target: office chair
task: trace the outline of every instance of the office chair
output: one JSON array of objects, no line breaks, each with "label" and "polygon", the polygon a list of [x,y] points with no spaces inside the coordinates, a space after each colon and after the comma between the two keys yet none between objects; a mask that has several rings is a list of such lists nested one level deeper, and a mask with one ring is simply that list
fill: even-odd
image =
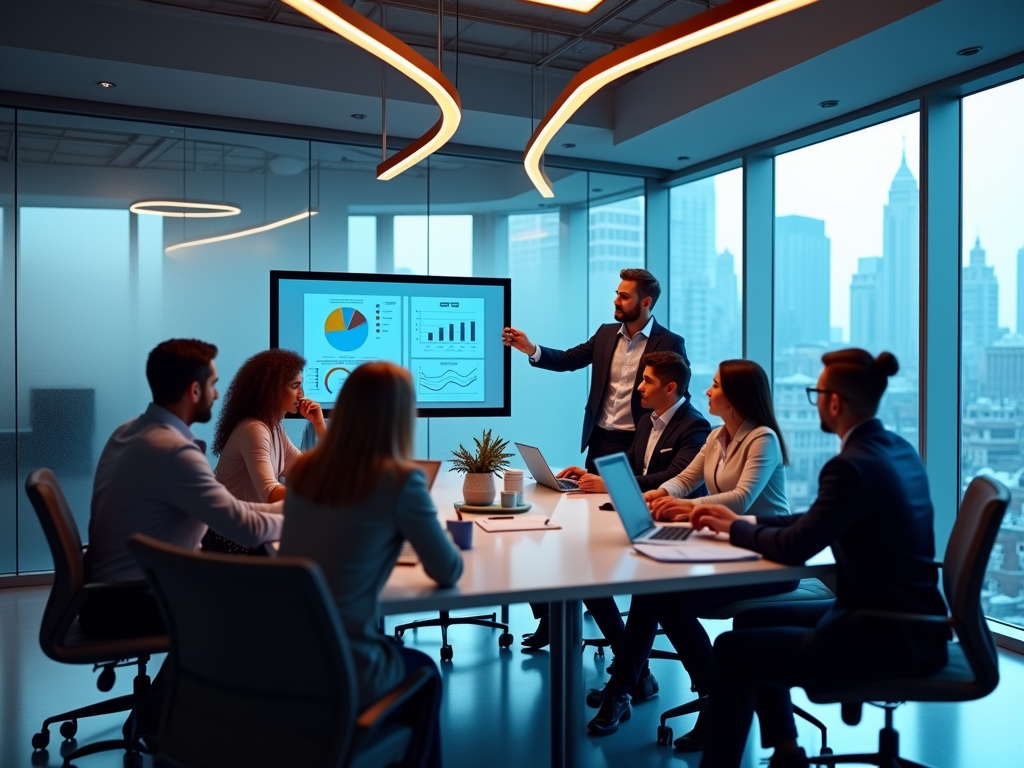
[{"label": "office chair", "polygon": [[393,766],[420,768],[427,756],[434,723],[433,703],[438,678],[435,671],[423,669],[360,713],[358,706],[357,683],[348,641],[321,571],[312,561],[302,558],[248,558],[190,552],[136,533],[128,542],[161,604],[172,648],[158,736],[158,764],[192,768],[267,768],[292,765],[307,768],[371,768]]},{"label": "office chair", "polygon": [[[85,584],[83,550],[77,525],[59,484],[50,469],[35,469],[26,479],[26,492],[37,514],[50,548],[54,564],[54,581],[41,623],[40,644],[44,653],[53,660],[69,664],[91,664],[102,671],[96,685],[103,692],[110,691],[115,681],[115,668],[127,666],[137,666],[132,693],[46,718],[40,731],[32,737],[33,750],[44,750],[49,744],[49,725],[62,720],[59,731],[68,742],[76,736],[79,718],[137,710],[134,703],[149,695],[150,680],[145,670],[151,655],[168,651],[168,639],[164,636],[111,640],[91,638],[83,633],[78,623],[78,613],[87,595],[94,591],[138,587],[138,581],[119,584]],[[131,740],[107,740],[89,744],[66,754],[64,764],[69,765],[72,760],[101,751],[125,749],[125,766],[142,764],[140,752],[146,751],[135,733],[137,722],[133,719]]]},{"label": "office chair", "polygon": [[497,613],[484,615],[457,617],[451,617],[449,611],[440,611],[438,619],[423,619],[396,626],[394,630],[394,638],[401,643],[405,631],[428,627],[440,627],[442,634],[442,645],[440,651],[440,657],[442,661],[451,661],[453,657],[453,647],[448,643],[447,632],[449,627],[455,625],[473,625],[503,630],[498,639],[499,648],[504,649],[510,648],[514,639],[513,635],[509,633],[508,620],[508,605],[502,605],[502,621],[497,621]]},{"label": "office chair", "polygon": [[[767,605],[784,603],[829,600],[834,598],[833,594],[819,579],[801,579],[797,589],[789,593],[744,599],[727,604],[716,609],[704,611],[699,615],[699,619],[718,620],[730,620],[743,611]],[[657,742],[661,745],[668,745],[673,743],[673,732],[671,727],[666,724],[669,719],[689,714],[702,712],[708,705],[707,695],[670,709],[662,713],[657,731]],[[795,714],[816,727],[820,731],[822,740],[821,755],[829,755],[833,752],[827,745],[827,729],[824,723],[803,709],[794,705],[793,710]]]},{"label": "office chair", "polygon": [[904,701],[941,702],[969,701],[984,697],[994,690],[999,680],[997,650],[981,608],[980,593],[991,550],[1010,499],[1008,489],[991,478],[977,477],[970,484],[964,496],[941,565],[943,591],[952,616],[946,617],[879,611],[860,611],[851,614],[851,620],[881,621],[944,624],[954,630],[956,638],[948,643],[948,663],[932,675],[869,682],[841,690],[807,692],[808,698],[815,703],[841,703],[843,721],[850,725],[859,723],[864,703],[879,702],[885,713],[885,724],[879,735],[878,753],[814,757],[809,760],[813,764],[863,763],[891,768],[927,768],[921,764],[899,756],[899,735],[893,725],[893,711]]}]

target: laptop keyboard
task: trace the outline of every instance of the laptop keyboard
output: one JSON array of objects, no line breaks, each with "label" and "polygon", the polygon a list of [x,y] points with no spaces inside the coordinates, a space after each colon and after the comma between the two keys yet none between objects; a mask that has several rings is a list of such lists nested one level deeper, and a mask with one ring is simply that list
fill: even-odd
[{"label": "laptop keyboard", "polygon": [[577,482],[572,480],[556,479],[560,489],[568,491],[578,490],[579,486]]},{"label": "laptop keyboard", "polygon": [[657,531],[647,538],[657,540],[687,540],[693,533],[694,528],[682,527],[660,527]]}]

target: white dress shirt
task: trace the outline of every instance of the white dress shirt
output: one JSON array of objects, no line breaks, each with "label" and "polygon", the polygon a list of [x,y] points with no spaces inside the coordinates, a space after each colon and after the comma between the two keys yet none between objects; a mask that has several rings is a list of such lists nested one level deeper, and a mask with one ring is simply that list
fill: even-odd
[{"label": "white dress shirt", "polygon": [[[623,323],[618,332],[619,337],[611,361],[607,385],[603,394],[602,407],[595,425],[606,430],[635,431],[631,407],[631,401],[639,366],[644,354],[654,320],[652,315],[645,327],[629,338],[627,326]],[[529,360],[535,363],[541,359],[541,348],[538,344],[536,350]]]},{"label": "white dress shirt", "polygon": [[643,475],[647,474],[650,461],[654,451],[664,431],[678,410],[688,402],[688,398],[683,397],[663,413],[660,416],[653,412],[649,415],[652,421],[652,428],[645,451],[643,467]]},{"label": "white dress shirt", "polygon": [[142,578],[141,570],[126,545],[128,537],[137,532],[186,549],[197,550],[208,527],[227,539],[249,547],[280,539],[283,503],[259,504],[239,501],[215,478],[205,455],[206,447],[176,415],[153,403],[145,413],[117,428],[105,445],[96,471],[89,528],[89,544],[85,557],[85,575],[88,582],[110,582]]}]

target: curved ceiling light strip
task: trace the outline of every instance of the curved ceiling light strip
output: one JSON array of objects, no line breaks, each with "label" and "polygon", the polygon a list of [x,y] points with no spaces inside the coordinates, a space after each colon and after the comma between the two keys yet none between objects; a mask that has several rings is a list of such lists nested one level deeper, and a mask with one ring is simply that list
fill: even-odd
[{"label": "curved ceiling light strip", "polygon": [[594,9],[603,0],[526,0],[536,4],[551,6],[582,13],[588,13]]},{"label": "curved ceiling light strip", "polygon": [[724,4],[626,45],[591,63],[577,74],[548,110],[531,137],[524,154],[524,166],[529,177],[544,198],[554,197],[552,186],[543,169],[544,152],[557,133],[578,109],[598,91],[618,78],[693,48],[813,3],[818,0],[731,0]]},{"label": "curved ceiling light strip", "polygon": [[421,161],[444,145],[456,132],[462,117],[460,97],[452,84],[435,65],[404,43],[339,0],[284,0],[288,5],[392,66],[425,89],[437,103],[441,110],[441,116],[437,123],[423,135],[377,166],[377,179],[389,180]]},{"label": "curved ceiling light strip", "polygon": [[[234,205],[183,201],[148,200],[135,202],[129,208],[130,212],[138,214],[155,215],[167,217],[186,218],[211,218],[233,216],[241,213],[240,207]],[[163,210],[157,210],[162,208],[182,209],[169,211]]]},{"label": "curved ceiling light strip", "polygon": [[182,249],[244,237],[264,232],[317,215],[317,211],[307,211],[290,217],[256,227],[231,233],[180,243],[165,248],[165,255]]}]

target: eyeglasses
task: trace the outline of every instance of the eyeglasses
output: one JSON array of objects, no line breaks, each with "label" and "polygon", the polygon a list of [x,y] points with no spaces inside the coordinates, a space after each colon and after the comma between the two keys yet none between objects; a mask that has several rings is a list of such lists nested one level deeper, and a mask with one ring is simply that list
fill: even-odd
[{"label": "eyeglasses", "polygon": [[814,406],[818,405],[819,395],[822,394],[839,394],[833,390],[822,389],[807,387],[806,391],[809,403]]}]

